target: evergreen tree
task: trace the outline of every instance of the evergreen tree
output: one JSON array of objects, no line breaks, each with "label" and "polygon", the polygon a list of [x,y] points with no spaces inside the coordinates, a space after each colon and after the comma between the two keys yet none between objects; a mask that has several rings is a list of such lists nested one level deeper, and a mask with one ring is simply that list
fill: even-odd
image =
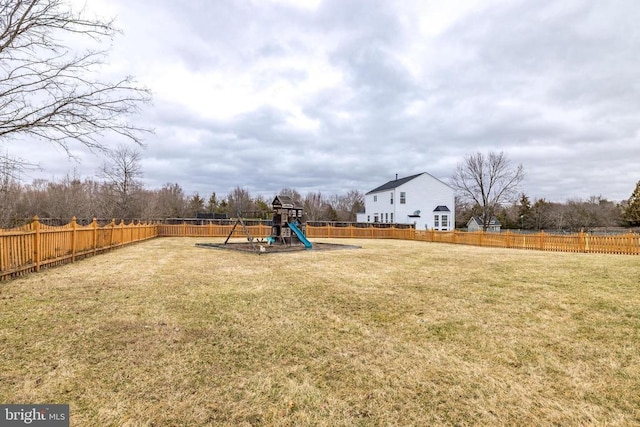
[{"label": "evergreen tree", "polygon": [[187,206],[187,216],[192,218],[196,217],[199,212],[204,212],[204,208],[205,204],[204,199],[198,194],[200,193],[196,193],[193,197],[189,199]]},{"label": "evergreen tree", "polygon": [[551,210],[551,203],[548,202],[543,198],[537,200],[532,207],[531,212],[533,216],[534,224],[534,228],[537,230],[543,229],[550,226],[549,214]]},{"label": "evergreen tree", "polygon": [[266,201],[263,196],[257,196],[254,201],[255,208],[256,210],[254,214],[257,218],[263,219],[267,219],[272,212],[272,208]]},{"label": "evergreen tree", "polygon": [[524,193],[522,193],[519,203],[520,203],[518,211],[518,227],[524,229],[531,228],[532,213],[531,211],[532,207],[528,196]]},{"label": "evergreen tree", "polygon": [[640,180],[638,182],[633,193],[629,199],[625,208],[623,217],[626,222],[631,226],[636,226],[640,225]]},{"label": "evergreen tree", "polygon": [[207,212],[211,213],[215,213],[217,210],[219,204],[217,198],[216,194],[217,193],[213,192],[209,199],[209,200],[206,207]]}]

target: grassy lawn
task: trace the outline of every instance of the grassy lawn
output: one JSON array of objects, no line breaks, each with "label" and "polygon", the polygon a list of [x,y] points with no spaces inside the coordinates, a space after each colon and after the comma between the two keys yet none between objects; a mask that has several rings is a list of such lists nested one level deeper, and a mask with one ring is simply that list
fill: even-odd
[{"label": "grassy lawn", "polygon": [[640,425],[640,257],[534,252],[387,240],[316,240],[361,245],[362,249],[258,255],[195,247],[196,242],[222,241],[218,239],[161,238],[0,284],[0,403],[70,403],[72,426],[267,425],[351,426],[356,425]]}]

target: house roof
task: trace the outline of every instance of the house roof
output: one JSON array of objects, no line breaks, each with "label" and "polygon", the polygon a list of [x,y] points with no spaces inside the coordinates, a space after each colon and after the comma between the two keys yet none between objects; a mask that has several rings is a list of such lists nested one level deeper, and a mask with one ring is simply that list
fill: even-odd
[{"label": "house roof", "polygon": [[448,207],[443,205],[438,205],[434,210],[434,212],[450,212],[449,208]]},{"label": "house roof", "polygon": [[[472,221],[473,221],[479,226],[483,225],[483,222],[481,217],[477,216],[472,216],[474,217],[471,217],[467,224]],[[491,226],[500,226],[502,225],[499,220],[495,217],[492,217],[489,221],[488,225]]]},{"label": "house roof", "polygon": [[274,207],[278,206],[287,209],[293,209],[298,207],[294,207],[294,203],[291,198],[290,196],[277,195],[273,201],[272,204],[273,208]]},{"label": "house roof", "polygon": [[370,191],[365,194],[369,194],[396,188],[414,179],[419,176],[425,174],[423,173],[418,174],[390,181]]},{"label": "house roof", "polygon": [[401,186],[406,183],[422,175],[426,175],[443,184],[450,188],[454,189],[448,184],[430,174],[426,172],[421,173],[394,180],[389,181],[386,183],[366,193],[366,194],[370,194],[379,192],[387,190],[391,190]]}]

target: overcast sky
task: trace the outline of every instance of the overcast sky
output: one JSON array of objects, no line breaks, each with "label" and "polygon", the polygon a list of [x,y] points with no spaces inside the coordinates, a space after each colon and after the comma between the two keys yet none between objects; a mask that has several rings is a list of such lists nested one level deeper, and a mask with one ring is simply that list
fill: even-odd
[{"label": "overcast sky", "polygon": [[[366,192],[395,177],[427,172],[447,182],[464,155],[475,152],[504,151],[514,163],[522,163],[527,176],[521,189],[531,197],[556,201],[600,195],[611,200],[628,199],[640,177],[640,3],[636,0],[476,0],[356,1],[346,0],[89,0],[89,10],[115,18],[123,34],[114,40],[107,73],[132,76],[153,92],[153,103],[132,121],[156,130],[146,138],[142,164],[145,184],[152,189],[177,181],[189,196],[197,192],[206,199],[214,190],[220,197],[239,185],[254,195],[272,196],[285,187],[339,195],[353,189]],[[103,159],[77,145],[70,146],[77,160],[69,160],[63,151],[41,142],[20,141],[8,146],[11,153],[37,161],[44,171],[29,173],[25,181],[37,176],[55,180],[74,170],[82,177],[93,177]]]}]

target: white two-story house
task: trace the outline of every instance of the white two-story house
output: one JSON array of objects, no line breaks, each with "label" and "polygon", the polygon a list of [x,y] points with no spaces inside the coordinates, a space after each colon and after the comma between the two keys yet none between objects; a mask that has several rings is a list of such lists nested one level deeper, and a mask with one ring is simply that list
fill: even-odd
[{"label": "white two-story house", "polygon": [[430,230],[447,231],[455,229],[455,194],[454,189],[442,181],[427,173],[422,173],[402,178],[397,178],[374,189],[365,194],[365,213],[358,213],[357,222],[382,223],[413,224],[417,230]]}]

